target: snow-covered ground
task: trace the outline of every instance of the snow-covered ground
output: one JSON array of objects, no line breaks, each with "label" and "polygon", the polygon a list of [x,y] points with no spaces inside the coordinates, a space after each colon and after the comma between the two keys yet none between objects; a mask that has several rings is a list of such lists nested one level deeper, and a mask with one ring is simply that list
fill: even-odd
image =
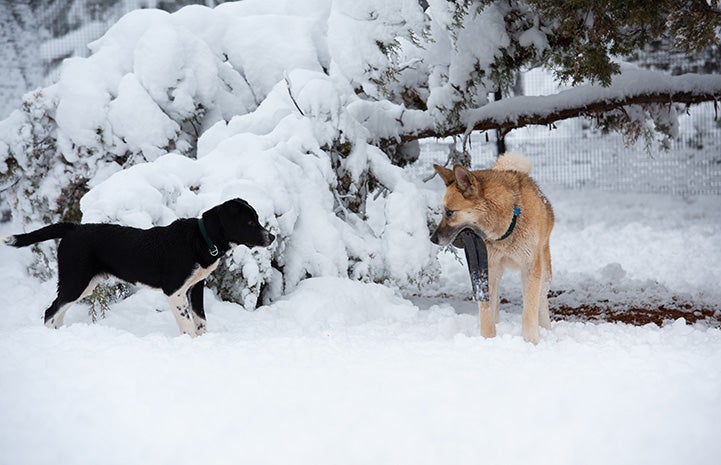
[{"label": "snow-covered ground", "polygon": [[[682,319],[660,327],[558,320],[535,347],[520,337],[520,288],[517,276],[505,276],[502,293],[511,302],[503,305],[497,339],[481,339],[465,267],[449,254],[442,255],[442,279],[408,299],[386,287],[336,278],[311,279],[274,304],[249,313],[206,293],[209,333],[197,339],[181,336],[160,292],[142,290],[112,307],[107,317],[92,325],[84,304],[69,310],[65,328],[52,332],[41,325],[41,313],[53,298],[55,283],[41,283],[25,274],[31,252],[2,247],[0,259],[0,464],[415,464],[515,463],[522,464],[716,464],[721,451],[721,330],[703,324],[687,325]],[[660,195],[639,195],[546,189],[558,216],[551,243],[555,270],[553,289],[565,291],[562,303],[609,300],[620,304],[669,300],[676,296],[707,307],[721,302],[721,211],[718,196],[684,200]],[[2,225],[0,235],[15,232],[12,225]]]}]

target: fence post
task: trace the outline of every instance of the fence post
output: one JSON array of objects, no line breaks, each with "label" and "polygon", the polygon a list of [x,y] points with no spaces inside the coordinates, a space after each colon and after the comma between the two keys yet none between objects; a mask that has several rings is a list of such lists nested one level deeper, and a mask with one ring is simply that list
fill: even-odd
[{"label": "fence post", "polygon": [[[505,136],[501,130],[497,128],[496,132],[496,136],[497,156],[498,157],[506,152]],[[500,88],[494,92],[494,101],[498,101],[502,99],[502,93]]]}]

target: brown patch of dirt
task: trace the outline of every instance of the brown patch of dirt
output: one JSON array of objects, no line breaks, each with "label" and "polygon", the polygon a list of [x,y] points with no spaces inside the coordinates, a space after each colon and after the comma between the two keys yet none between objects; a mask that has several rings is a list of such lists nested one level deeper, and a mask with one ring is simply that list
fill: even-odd
[{"label": "brown patch of dirt", "polygon": [[679,319],[684,318],[688,324],[703,323],[711,327],[721,328],[721,308],[700,307],[689,304],[668,304],[624,307],[616,305],[611,306],[604,302],[598,302],[583,305],[575,308],[565,305],[550,305],[550,312],[553,320],[572,320],[617,322],[640,326],[651,323],[661,326],[665,323]]},{"label": "brown patch of dirt", "polygon": [[[721,304],[693,302],[678,296],[671,296],[663,302],[646,302],[636,303],[613,302],[606,300],[593,301],[584,303],[579,306],[574,306],[561,302],[563,298],[553,301],[570,291],[557,289],[549,291],[549,308],[552,320],[622,323],[639,326],[650,324],[655,324],[659,326],[684,318],[687,324],[692,325],[698,323],[715,328],[721,328]],[[518,307],[523,305],[519,298],[511,300],[502,296],[499,302],[503,305],[511,304]],[[456,297],[446,294],[440,294],[436,297],[452,299]],[[473,300],[467,296],[466,301]]]}]

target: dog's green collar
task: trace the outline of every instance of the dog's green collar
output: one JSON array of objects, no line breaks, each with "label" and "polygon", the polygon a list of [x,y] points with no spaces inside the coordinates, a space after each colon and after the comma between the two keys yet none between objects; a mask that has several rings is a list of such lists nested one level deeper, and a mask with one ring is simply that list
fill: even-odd
[{"label": "dog's green collar", "polygon": [[500,241],[510,236],[515,228],[517,220],[517,218],[521,213],[521,212],[520,208],[516,207],[514,207],[512,220],[508,229],[504,235],[497,239],[497,241]]},{"label": "dog's green collar", "polygon": [[[218,248],[212,241],[209,237],[205,228],[202,218],[198,218],[198,225],[202,236],[208,246],[210,255],[214,257],[218,256],[219,252]],[[515,223],[515,217],[514,220]]]}]

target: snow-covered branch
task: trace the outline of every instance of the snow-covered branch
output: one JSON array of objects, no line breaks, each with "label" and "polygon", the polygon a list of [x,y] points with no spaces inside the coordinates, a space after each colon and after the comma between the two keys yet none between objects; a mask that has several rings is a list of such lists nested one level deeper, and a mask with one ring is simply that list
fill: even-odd
[{"label": "snow-covered branch", "polygon": [[669,76],[658,72],[633,68],[624,70],[622,74],[616,76],[610,86],[586,85],[565,90],[553,95],[512,97],[489,103],[480,108],[468,110],[462,115],[463,125],[441,129],[427,128],[402,135],[402,140],[406,141],[428,137],[445,137],[462,134],[472,131],[499,130],[509,130],[530,125],[548,125],[558,121],[575,117],[598,115],[632,105],[671,104],[675,103],[688,105],[721,99],[721,75],[709,75],[687,74],[676,76]]}]

